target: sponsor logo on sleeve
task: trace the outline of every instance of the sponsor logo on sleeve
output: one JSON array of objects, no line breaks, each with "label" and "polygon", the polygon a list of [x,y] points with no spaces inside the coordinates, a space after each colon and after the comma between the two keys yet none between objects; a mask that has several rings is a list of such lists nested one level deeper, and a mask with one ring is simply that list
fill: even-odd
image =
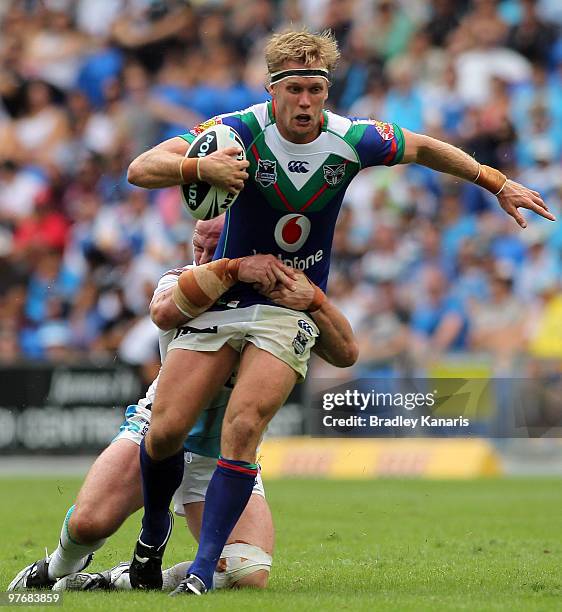
[{"label": "sponsor logo on sleeve", "polygon": [[190,131],[193,135],[197,136],[209,128],[222,123],[222,119],[219,117],[214,117],[203,122],[198,125],[191,130]]},{"label": "sponsor logo on sleeve", "polygon": [[372,123],[380,135],[383,140],[392,140],[394,137],[394,126],[390,123],[375,120],[374,119]]}]

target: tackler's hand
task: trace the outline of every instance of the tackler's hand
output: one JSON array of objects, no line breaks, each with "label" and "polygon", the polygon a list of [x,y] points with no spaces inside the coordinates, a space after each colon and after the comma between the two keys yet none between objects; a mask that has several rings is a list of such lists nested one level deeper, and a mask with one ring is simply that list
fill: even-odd
[{"label": "tackler's hand", "polygon": [[296,271],[291,268],[284,265],[279,259],[272,255],[256,255],[243,258],[238,273],[238,280],[254,284],[259,291],[263,293],[267,293],[273,290],[278,284],[292,291],[295,289],[295,282],[297,279]]},{"label": "tackler's hand", "polygon": [[274,303],[294,310],[303,311],[307,310],[314,298],[315,292],[314,287],[302,271],[296,271],[297,277],[294,290],[289,289],[283,285],[278,285],[271,291],[264,295],[274,302]]}]

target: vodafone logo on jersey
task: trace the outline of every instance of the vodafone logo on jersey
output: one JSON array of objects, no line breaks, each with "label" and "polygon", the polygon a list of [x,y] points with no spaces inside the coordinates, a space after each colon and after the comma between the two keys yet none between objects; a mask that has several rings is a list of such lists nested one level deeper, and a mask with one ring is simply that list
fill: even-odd
[{"label": "vodafone logo on jersey", "polygon": [[295,252],[303,246],[309,235],[311,227],[311,223],[308,218],[300,214],[289,214],[284,216],[277,222],[274,233],[275,240],[279,247],[288,252]]}]

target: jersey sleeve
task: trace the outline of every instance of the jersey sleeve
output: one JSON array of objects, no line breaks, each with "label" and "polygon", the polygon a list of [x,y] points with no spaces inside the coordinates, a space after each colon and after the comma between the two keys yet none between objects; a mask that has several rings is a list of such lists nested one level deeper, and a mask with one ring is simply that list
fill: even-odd
[{"label": "jersey sleeve", "polygon": [[179,135],[179,137],[183,139],[189,144],[191,144],[194,140],[196,136],[190,131],[191,132],[189,132]]},{"label": "jersey sleeve", "polygon": [[352,129],[357,131],[355,138],[356,142],[355,146],[362,168],[381,165],[391,166],[397,164],[402,160],[404,153],[404,135],[402,130],[396,123],[388,123],[370,119],[368,120],[353,120],[353,125]]}]

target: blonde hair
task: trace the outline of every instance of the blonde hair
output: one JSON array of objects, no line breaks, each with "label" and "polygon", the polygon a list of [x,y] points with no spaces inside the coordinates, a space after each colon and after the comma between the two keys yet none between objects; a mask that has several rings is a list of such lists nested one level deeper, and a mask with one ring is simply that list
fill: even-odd
[{"label": "blonde hair", "polygon": [[265,48],[265,57],[269,74],[280,71],[285,63],[292,60],[308,66],[317,63],[331,72],[335,67],[340,57],[337,41],[331,31],[327,30],[319,34],[315,34],[306,29],[296,31],[286,31],[272,35]]}]

